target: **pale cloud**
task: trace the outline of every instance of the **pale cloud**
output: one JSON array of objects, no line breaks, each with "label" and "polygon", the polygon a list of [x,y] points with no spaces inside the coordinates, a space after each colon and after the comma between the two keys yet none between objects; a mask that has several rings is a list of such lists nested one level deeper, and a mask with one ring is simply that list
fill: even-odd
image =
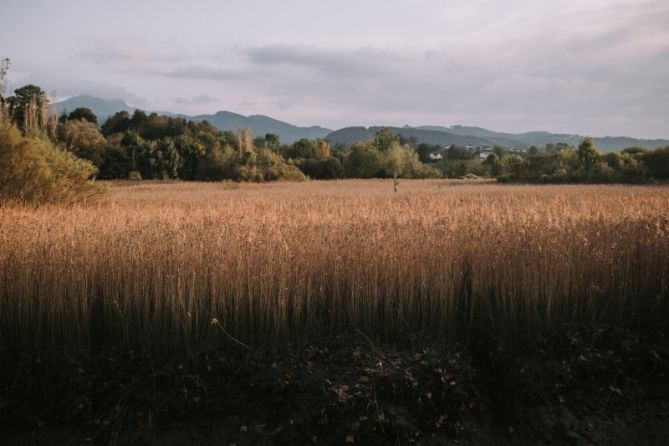
[{"label": "pale cloud", "polygon": [[78,77],[74,74],[70,75],[62,75],[50,71],[46,72],[36,71],[23,76],[13,77],[9,79],[7,91],[11,93],[15,89],[27,84],[35,84],[43,87],[49,96],[54,92],[58,98],[66,98],[82,94],[88,94],[105,99],[122,99],[130,105],[142,107],[150,106],[150,102],[145,98],[128,90],[121,86],[104,81],[100,81]]},{"label": "pale cloud", "polygon": [[217,99],[208,95],[204,94],[200,94],[190,98],[181,98],[179,97],[173,98],[173,102],[178,105],[201,105],[215,103],[218,101]]},{"label": "pale cloud", "polygon": [[[0,40],[7,43],[8,55],[18,54],[13,68],[28,74],[22,77],[56,85],[68,92],[120,97],[149,108],[172,103],[175,112],[208,113],[224,109],[248,114],[263,113],[304,125],[317,124],[335,128],[346,125],[469,124],[509,131],[541,130],[599,135],[617,134],[646,137],[669,137],[669,4],[659,0],[511,0],[504,2],[493,0],[417,0],[413,3],[396,0],[317,2],[304,0],[231,2],[221,9],[219,2],[203,0],[194,8],[166,1],[157,14],[149,3],[125,2],[92,6],[76,0],[49,11],[63,25],[48,47],[38,38],[9,39],[13,28],[32,16],[21,1],[7,0],[8,27],[0,30]],[[80,20],[69,24],[71,9],[80,7]],[[153,10],[150,23],[141,18]],[[117,15],[122,10],[135,11],[130,15]]]},{"label": "pale cloud", "polygon": [[365,77],[379,75],[401,67],[403,60],[402,55],[392,51],[384,51],[373,48],[363,48],[351,50],[335,50],[322,47],[298,45],[269,45],[269,46],[250,48],[244,52],[252,63],[263,66],[294,66],[314,69],[322,74],[330,76]]},{"label": "pale cloud", "polygon": [[173,67],[166,66],[159,69],[148,71],[147,74],[151,74],[159,76],[170,77],[180,79],[190,79],[192,80],[205,79],[217,81],[226,80],[240,80],[247,79],[250,74],[240,70],[233,70],[209,65],[199,64],[193,64],[191,65],[184,65]]}]

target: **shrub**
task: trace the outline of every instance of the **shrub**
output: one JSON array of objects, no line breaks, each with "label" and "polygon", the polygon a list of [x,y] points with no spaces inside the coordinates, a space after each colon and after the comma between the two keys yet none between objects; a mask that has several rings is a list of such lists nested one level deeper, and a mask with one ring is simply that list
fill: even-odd
[{"label": "shrub", "polygon": [[382,161],[379,152],[365,144],[359,143],[353,146],[351,152],[346,161],[344,167],[346,176],[350,178],[372,178],[380,175],[380,171],[382,170]]},{"label": "shrub", "polygon": [[68,120],[59,128],[59,140],[71,151],[80,158],[87,159],[97,166],[101,166],[104,160],[104,153],[107,148],[107,142],[104,137],[99,131],[96,124],[83,119],[79,120]]},{"label": "shrub", "polygon": [[47,139],[24,137],[14,125],[6,122],[0,122],[0,201],[36,204],[55,202],[74,202],[100,191],[100,187],[90,181],[97,171],[93,164],[55,146]]},{"label": "shrub", "polygon": [[128,179],[130,180],[137,181],[141,181],[142,179],[141,173],[138,171],[134,170],[134,171],[129,172]]},{"label": "shrub", "polygon": [[256,149],[240,153],[228,146],[222,148],[217,145],[211,148],[200,165],[196,178],[207,181],[215,181],[231,179],[237,181],[261,182],[265,181],[286,180],[297,181],[305,179],[304,175],[296,166],[287,164],[281,156],[268,149]]},{"label": "shrub", "polygon": [[656,180],[665,180],[669,179],[669,147],[666,147],[644,154],[642,159],[644,164],[645,164],[651,175]]}]

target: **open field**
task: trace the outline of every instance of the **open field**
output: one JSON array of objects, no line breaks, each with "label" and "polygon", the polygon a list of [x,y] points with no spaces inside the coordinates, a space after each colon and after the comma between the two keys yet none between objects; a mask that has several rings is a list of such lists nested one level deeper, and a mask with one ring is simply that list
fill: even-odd
[{"label": "open field", "polygon": [[399,195],[384,181],[345,181],[325,183],[256,185],[218,184],[157,184],[115,187],[97,203],[73,208],[4,209],[0,215],[0,299],[3,337],[16,346],[44,353],[87,347],[96,342],[118,342],[160,347],[186,347],[220,331],[210,323],[215,317],[233,337],[254,348],[278,348],[358,328],[374,339],[389,339],[405,331],[425,330],[435,335],[448,334],[481,321],[520,341],[556,324],[625,321],[633,310],[653,312],[666,306],[669,271],[669,189],[652,187],[558,186],[451,186],[444,181],[403,182]]},{"label": "open field", "polygon": [[[501,362],[520,370],[520,358],[599,357],[599,367],[609,368],[600,352],[630,352],[656,360],[652,383],[666,379],[666,339],[657,339],[648,347],[643,340],[666,331],[669,308],[669,188],[657,186],[516,186],[436,180],[402,181],[396,195],[390,181],[351,181],[264,184],[206,183],[116,183],[98,200],[71,207],[46,206],[35,209],[10,207],[0,209],[0,354],[5,363],[0,399],[5,404],[6,416],[19,417],[21,404],[11,401],[47,398],[22,378],[37,363],[46,370],[39,376],[61,375],[43,364],[76,364],[68,382],[76,390],[92,368],[117,377],[142,363],[154,373],[168,364],[187,364],[192,377],[217,354],[229,361],[251,356],[268,360],[314,354],[314,346],[345,345],[348,339],[372,359],[364,366],[374,368],[384,346],[437,358],[448,365],[446,349],[482,368],[500,366],[494,362],[500,351],[509,353]],[[100,413],[99,400],[87,394],[85,403],[70,400],[76,421]],[[615,383],[603,384],[607,398],[616,397],[629,376],[624,359]],[[447,429],[448,438],[467,439],[464,421]],[[349,404],[346,394],[330,380],[337,404]],[[186,394],[189,405],[203,404],[209,394]],[[644,346],[644,356],[620,345]],[[94,362],[102,355],[112,359],[106,366]],[[421,432],[440,428],[433,419]],[[558,394],[541,398],[564,399],[567,389]],[[51,409],[69,411],[53,401]],[[346,432],[336,432],[341,443]]]}]

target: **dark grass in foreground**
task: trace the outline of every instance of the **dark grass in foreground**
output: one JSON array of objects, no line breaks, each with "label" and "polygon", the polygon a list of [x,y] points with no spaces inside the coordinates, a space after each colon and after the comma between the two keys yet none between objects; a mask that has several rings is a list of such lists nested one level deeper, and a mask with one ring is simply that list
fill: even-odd
[{"label": "dark grass in foreground", "polygon": [[5,444],[70,444],[391,444],[665,444],[669,414],[669,345],[665,332],[611,327],[565,332],[548,339],[538,339],[534,351],[518,356],[490,338],[468,345],[428,342],[416,336],[392,345],[375,346],[361,333],[331,340],[327,345],[308,346],[298,353],[276,357],[241,352],[222,354],[206,348],[178,361],[145,357],[142,352],[107,349],[95,356],[48,366],[29,357],[23,357],[16,375],[2,375],[3,382],[13,382],[4,396],[0,440]]}]

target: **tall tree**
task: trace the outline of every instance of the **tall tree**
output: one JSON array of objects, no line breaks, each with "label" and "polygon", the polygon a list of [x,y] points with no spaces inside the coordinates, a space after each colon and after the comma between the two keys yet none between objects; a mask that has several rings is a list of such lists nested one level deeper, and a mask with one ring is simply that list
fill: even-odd
[{"label": "tall tree", "polygon": [[26,128],[26,117],[38,116],[41,109],[47,105],[48,101],[46,94],[38,85],[28,84],[14,91],[14,96],[9,97],[7,101],[9,104],[9,113],[12,120],[21,128]]},{"label": "tall tree", "polygon": [[328,159],[331,155],[331,150],[329,142],[324,140],[318,140],[314,152],[314,158],[318,160],[324,160]]},{"label": "tall tree", "polygon": [[238,131],[236,135],[236,143],[239,153],[249,153],[253,152],[254,148],[252,132],[250,128],[245,128]]},{"label": "tall tree", "polygon": [[280,138],[278,134],[268,133],[265,136],[265,146],[271,149],[276,151],[279,148],[280,144]]},{"label": "tall tree", "polygon": [[87,121],[96,125],[98,124],[97,117],[90,108],[82,107],[78,107],[67,116],[67,119],[72,120],[83,120]]},{"label": "tall tree", "polygon": [[592,138],[586,136],[581,143],[578,148],[578,155],[581,162],[582,167],[589,171],[599,159],[601,152],[594,144]]},{"label": "tall tree", "polygon": [[389,150],[395,145],[400,144],[400,138],[393,134],[391,130],[387,128],[383,128],[377,132],[374,138],[370,141],[370,145],[375,149],[384,152]]},{"label": "tall tree", "polygon": [[642,155],[643,162],[645,163],[653,178],[657,180],[665,180],[669,179],[669,146],[664,148],[660,148]]},{"label": "tall tree", "polygon": [[110,135],[116,133],[122,133],[129,129],[131,124],[131,119],[129,113],[126,111],[121,111],[108,118],[102,126],[102,133],[105,135]]},{"label": "tall tree", "polygon": [[99,131],[97,125],[84,119],[73,119],[65,122],[59,129],[59,140],[71,151],[79,157],[90,161],[95,165],[99,167],[102,163],[104,159],[103,153],[106,148],[107,142],[104,137]]},{"label": "tall tree", "polygon": [[4,97],[6,89],[6,76],[10,66],[10,58],[5,58],[0,61],[0,118],[4,117],[5,109],[5,99]]}]

